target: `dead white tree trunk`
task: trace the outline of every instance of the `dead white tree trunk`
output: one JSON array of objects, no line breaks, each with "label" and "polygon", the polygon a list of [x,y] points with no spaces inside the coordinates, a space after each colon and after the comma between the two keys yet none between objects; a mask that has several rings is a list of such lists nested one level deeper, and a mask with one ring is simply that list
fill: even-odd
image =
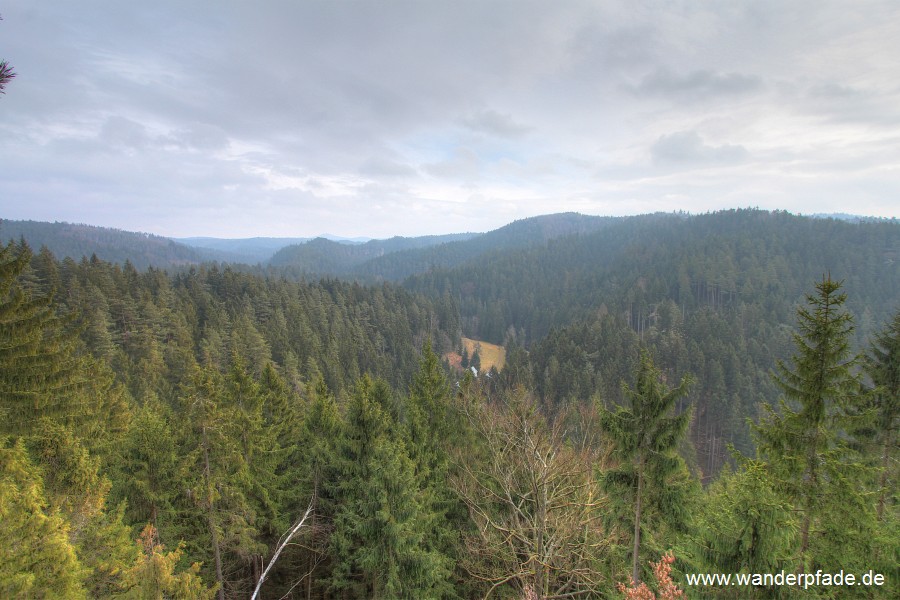
[{"label": "dead white tree trunk", "polygon": [[280,554],[297,532],[301,529],[312,510],[313,505],[312,501],[304,514],[296,524],[291,528],[282,542],[278,546],[272,558],[269,562],[262,574],[251,597],[251,600],[256,600],[260,590],[271,568],[277,560]]}]

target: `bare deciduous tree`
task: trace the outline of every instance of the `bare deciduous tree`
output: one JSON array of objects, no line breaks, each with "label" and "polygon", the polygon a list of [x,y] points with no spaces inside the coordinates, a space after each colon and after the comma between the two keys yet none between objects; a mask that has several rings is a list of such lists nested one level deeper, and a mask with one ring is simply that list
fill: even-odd
[{"label": "bare deciduous tree", "polygon": [[597,567],[606,549],[599,527],[599,498],[591,475],[592,456],[590,451],[567,444],[560,419],[551,427],[539,413],[532,398],[521,388],[498,403],[488,404],[482,398],[466,404],[465,409],[480,442],[474,456],[459,457],[459,476],[454,477],[453,484],[468,508],[478,532],[466,535],[466,558],[462,563],[470,575],[487,586],[486,598],[502,586],[510,585],[521,594],[538,599],[567,598],[593,593],[600,588],[602,578]]}]

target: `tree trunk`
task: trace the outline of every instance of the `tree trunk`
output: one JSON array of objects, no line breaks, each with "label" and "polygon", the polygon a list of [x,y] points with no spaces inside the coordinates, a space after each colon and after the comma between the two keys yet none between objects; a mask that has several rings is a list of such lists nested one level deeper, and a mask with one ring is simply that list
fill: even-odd
[{"label": "tree trunk", "polygon": [[636,495],[634,525],[633,560],[633,568],[632,579],[635,586],[640,582],[640,565],[639,558],[640,536],[640,524],[642,505],[643,469],[643,457],[641,457],[638,466],[638,483]]},{"label": "tree trunk", "polygon": [[806,570],[806,557],[809,547],[809,534],[810,532],[814,500],[812,495],[819,492],[818,479],[818,455],[817,451],[819,444],[819,435],[817,432],[808,450],[807,459],[806,488],[803,493],[804,495],[804,516],[801,525],[801,546],[800,551],[801,571]]},{"label": "tree trunk", "polygon": [[214,554],[214,558],[217,581],[219,585],[218,596],[219,600],[225,600],[224,584],[220,550],[217,531],[215,526],[213,514],[213,506],[211,476],[208,445],[206,429],[204,426],[203,431],[204,475],[207,497],[207,518]]},{"label": "tree trunk", "polygon": [[[316,510],[312,514],[312,521],[310,531],[310,548],[307,553],[309,560],[308,564],[306,588],[306,596],[307,600],[312,600],[312,589],[313,573],[315,569],[317,559],[316,538]],[[314,473],[313,486],[313,496],[312,503],[314,507],[318,499],[319,475],[318,470]]]},{"label": "tree trunk", "polygon": [[887,437],[883,448],[882,461],[882,471],[879,480],[879,497],[877,505],[877,519],[879,523],[883,522],[883,518],[887,494],[888,474],[890,466],[890,450],[894,445],[894,436],[892,431]]},{"label": "tree trunk", "polygon": [[537,511],[537,523],[538,529],[536,542],[535,571],[535,592],[539,600],[544,598],[547,594],[547,584],[545,575],[543,562],[545,558],[544,537],[547,517],[546,512],[546,488],[542,486],[540,490],[535,490],[535,496],[538,502]]}]

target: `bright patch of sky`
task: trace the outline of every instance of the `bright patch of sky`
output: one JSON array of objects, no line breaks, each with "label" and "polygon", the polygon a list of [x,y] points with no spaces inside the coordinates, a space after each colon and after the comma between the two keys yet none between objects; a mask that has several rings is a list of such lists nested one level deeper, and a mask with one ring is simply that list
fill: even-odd
[{"label": "bright patch of sky", "polygon": [[518,218],[566,210],[606,216],[682,210],[693,212],[751,206],[805,213],[835,212],[900,217],[900,4],[893,0],[761,0],[728,2],[572,1],[239,1],[82,2],[13,0],[0,6],[0,55],[18,74],[0,98],[0,218],[79,222],[175,236],[308,236],[323,233],[376,237],[490,230]]}]

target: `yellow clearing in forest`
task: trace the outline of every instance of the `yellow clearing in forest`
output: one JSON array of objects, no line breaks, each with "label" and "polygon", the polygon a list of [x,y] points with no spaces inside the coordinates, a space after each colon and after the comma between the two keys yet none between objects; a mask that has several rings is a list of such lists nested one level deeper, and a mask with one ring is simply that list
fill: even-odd
[{"label": "yellow clearing in forest", "polygon": [[498,371],[502,370],[505,364],[505,349],[501,346],[482,341],[472,339],[463,337],[462,341],[470,359],[478,347],[481,364],[481,371],[488,371],[495,366]]}]

